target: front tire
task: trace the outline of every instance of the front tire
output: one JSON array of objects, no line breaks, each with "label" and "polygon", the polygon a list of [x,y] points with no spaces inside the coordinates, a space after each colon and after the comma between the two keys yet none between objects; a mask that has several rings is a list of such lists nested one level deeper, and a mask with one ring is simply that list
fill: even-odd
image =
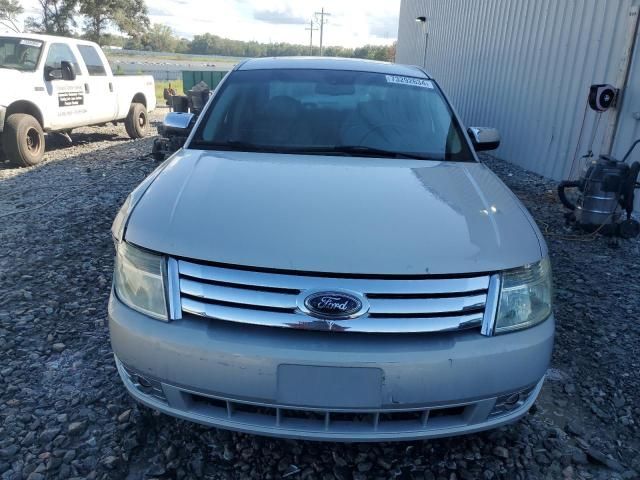
[{"label": "front tire", "polygon": [[28,167],[37,165],[42,161],[45,150],[45,141],[43,129],[38,121],[31,115],[18,113],[10,115],[5,123],[2,141],[4,151],[11,163],[19,167]]},{"label": "front tire", "polygon": [[132,103],[128,114],[125,120],[125,128],[127,133],[131,139],[138,139],[144,137],[148,127],[148,116],[146,108],[142,103]]}]

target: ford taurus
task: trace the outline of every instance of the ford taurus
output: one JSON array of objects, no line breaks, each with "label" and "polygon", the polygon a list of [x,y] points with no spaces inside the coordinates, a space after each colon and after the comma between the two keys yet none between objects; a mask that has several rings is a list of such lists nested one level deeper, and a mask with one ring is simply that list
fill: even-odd
[{"label": "ford taurus", "polygon": [[368,61],[320,58],[251,59],[236,66],[218,86],[194,126],[189,114],[170,114],[166,121],[184,132],[187,143],[130,194],[111,228],[116,246],[114,281],[109,306],[109,328],[118,371],[129,393],[141,403],[167,414],[210,426],[272,436],[337,441],[409,440],[470,433],[516,421],[530,409],[541,389],[553,346],[554,326],[551,299],[551,273],[546,245],[532,218],[515,196],[479,159],[476,152],[497,148],[501,139],[493,128],[465,128],[438,83],[420,68]]}]

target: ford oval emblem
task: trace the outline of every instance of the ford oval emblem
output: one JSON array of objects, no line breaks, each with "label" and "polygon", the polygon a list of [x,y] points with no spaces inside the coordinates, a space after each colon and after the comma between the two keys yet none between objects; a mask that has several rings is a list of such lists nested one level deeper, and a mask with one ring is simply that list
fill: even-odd
[{"label": "ford oval emblem", "polygon": [[341,291],[317,291],[306,295],[304,301],[300,307],[307,314],[320,318],[336,320],[354,318],[364,314],[369,309],[365,304],[366,300],[359,295],[352,293]]}]

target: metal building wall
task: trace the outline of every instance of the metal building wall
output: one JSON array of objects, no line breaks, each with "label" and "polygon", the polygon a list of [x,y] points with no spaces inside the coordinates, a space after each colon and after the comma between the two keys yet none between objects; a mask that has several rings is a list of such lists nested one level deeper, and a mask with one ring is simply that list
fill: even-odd
[{"label": "metal building wall", "polygon": [[[426,68],[440,83],[452,99],[466,125],[495,126],[501,130],[503,142],[496,155],[551,178],[568,178],[575,151],[581,155],[587,152],[593,135],[593,151],[599,154],[610,113],[599,115],[585,108],[589,85],[596,83],[616,83],[628,30],[630,8],[640,4],[638,0],[402,0],[396,58],[398,62],[422,65],[426,56]],[[638,123],[622,115],[615,153],[624,142],[620,138],[640,133]],[[640,48],[636,48],[632,77],[636,82],[635,89],[640,89]],[[640,92],[626,97],[631,102],[640,101]],[[427,16],[426,24],[414,21],[418,16]],[[584,117],[583,139],[577,146]],[[580,169],[574,168],[574,178]]]},{"label": "metal building wall", "polygon": [[[614,144],[613,155],[618,158],[622,158],[628,150],[634,141],[640,139],[640,32],[639,30],[630,70],[629,77],[622,102],[620,113],[620,118]],[[631,158],[632,161],[640,160],[640,146],[635,149],[634,155]],[[637,198],[637,210],[640,211],[640,198]],[[640,197],[637,193],[636,197]]]}]

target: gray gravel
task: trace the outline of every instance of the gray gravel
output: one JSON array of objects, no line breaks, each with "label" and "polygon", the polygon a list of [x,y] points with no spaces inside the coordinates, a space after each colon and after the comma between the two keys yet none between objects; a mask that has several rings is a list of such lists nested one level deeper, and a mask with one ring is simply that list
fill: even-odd
[{"label": "gray gravel", "polygon": [[156,166],[148,157],[152,139],[128,141],[122,127],[77,130],[72,147],[61,139],[51,139],[46,163],[36,168],[15,170],[0,162],[0,461],[0,479],[88,478],[121,479],[155,478],[160,479],[214,478],[367,479],[625,479],[640,478],[640,417],[640,241],[613,242],[601,237],[579,237],[564,226],[563,212],[553,193],[553,183],[491,158],[487,162],[525,202],[547,236],[552,256],[556,286],[557,341],[552,367],[536,409],[520,423],[486,433],[444,440],[393,444],[331,444],[277,440],[209,429],[154,413],[135,404],[126,393],[115,370],[108,337],[106,307],[111,279],[113,249],[109,230],[113,218],[129,191]]}]

